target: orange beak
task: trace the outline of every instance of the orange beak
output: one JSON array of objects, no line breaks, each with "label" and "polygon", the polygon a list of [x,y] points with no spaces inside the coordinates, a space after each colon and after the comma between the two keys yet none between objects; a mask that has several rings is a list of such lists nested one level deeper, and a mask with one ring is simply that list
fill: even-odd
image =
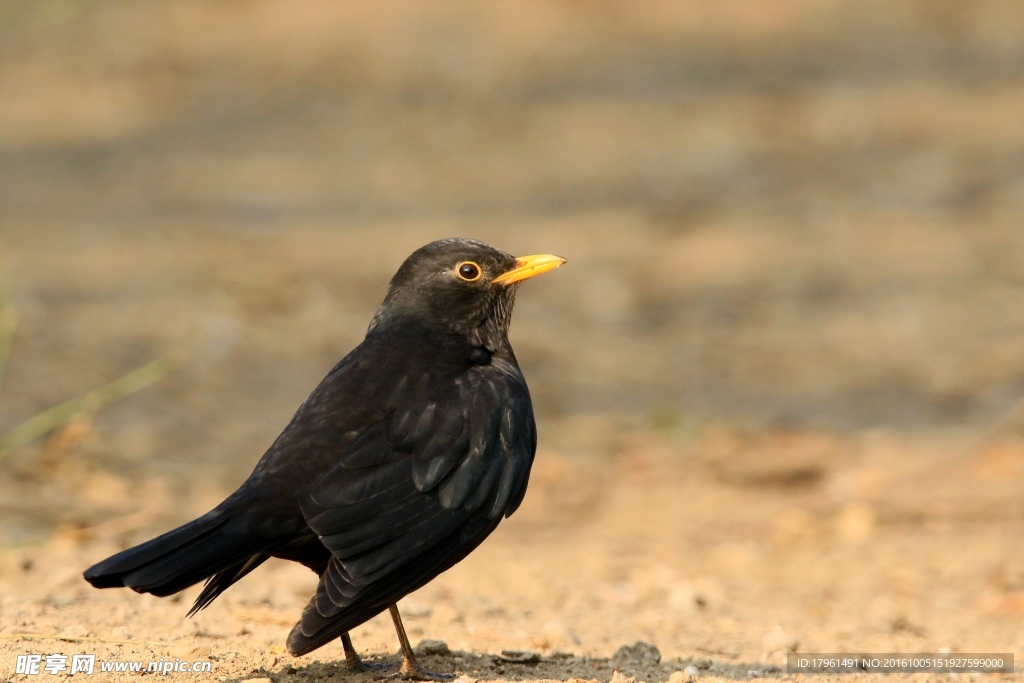
[{"label": "orange beak", "polygon": [[494,278],[493,283],[509,285],[534,277],[557,268],[567,262],[564,258],[548,254],[517,257],[516,267]]}]

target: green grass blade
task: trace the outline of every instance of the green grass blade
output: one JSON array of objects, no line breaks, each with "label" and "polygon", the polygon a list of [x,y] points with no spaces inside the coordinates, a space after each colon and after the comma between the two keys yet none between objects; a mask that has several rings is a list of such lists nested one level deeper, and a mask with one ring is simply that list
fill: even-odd
[{"label": "green grass blade", "polygon": [[166,376],[175,368],[168,359],[160,359],[137,369],[108,384],[79,397],[71,399],[50,408],[30,418],[0,439],[0,460],[13,449],[23,446],[65,424],[80,413],[94,413],[106,406],[138,391]]},{"label": "green grass blade", "polygon": [[12,302],[11,290],[7,283],[0,283],[0,387],[2,387],[7,367],[17,323],[17,314]]}]

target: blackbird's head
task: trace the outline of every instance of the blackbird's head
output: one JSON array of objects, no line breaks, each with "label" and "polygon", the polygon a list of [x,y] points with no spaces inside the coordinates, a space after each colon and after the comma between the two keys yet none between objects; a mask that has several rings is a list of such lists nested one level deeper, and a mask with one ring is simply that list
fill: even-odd
[{"label": "blackbird's head", "polygon": [[552,255],[533,255],[518,258],[480,241],[461,238],[452,238],[433,242],[417,250],[407,258],[391,280],[389,292],[370,325],[370,332],[397,324],[412,324],[419,328],[435,328],[469,335],[475,345],[494,347],[507,335],[516,289],[519,282],[556,268],[566,260]]}]

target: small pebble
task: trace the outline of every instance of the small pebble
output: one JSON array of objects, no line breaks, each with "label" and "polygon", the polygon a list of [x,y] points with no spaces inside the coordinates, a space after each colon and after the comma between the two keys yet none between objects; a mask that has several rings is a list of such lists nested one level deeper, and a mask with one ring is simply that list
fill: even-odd
[{"label": "small pebble", "polygon": [[541,661],[541,657],[539,653],[523,651],[516,651],[502,650],[500,661],[519,664],[536,664]]},{"label": "small pebble", "polygon": [[692,677],[695,677],[699,675],[699,671],[697,667],[693,665],[689,665],[683,669],[683,673],[684,673]]},{"label": "small pebble", "polygon": [[446,656],[450,654],[450,649],[445,641],[425,639],[415,646],[414,653],[421,656]]},{"label": "small pebble", "polygon": [[611,660],[613,665],[620,669],[623,665],[630,665],[636,667],[648,666],[652,664],[658,664],[661,660],[661,654],[657,647],[649,643],[638,641],[632,645],[624,645],[619,647],[613,655]]}]

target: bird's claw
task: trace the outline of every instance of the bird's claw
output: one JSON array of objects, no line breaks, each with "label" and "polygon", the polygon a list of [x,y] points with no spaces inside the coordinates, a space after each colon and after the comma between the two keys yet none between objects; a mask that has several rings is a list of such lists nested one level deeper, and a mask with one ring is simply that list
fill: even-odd
[{"label": "bird's claw", "polygon": [[427,671],[421,668],[417,662],[406,659],[403,663],[400,669],[394,676],[400,680],[423,681],[452,681],[457,677],[453,674],[441,673]]},{"label": "bird's claw", "polygon": [[[457,677],[453,674],[446,674],[427,671],[419,667],[418,663],[411,664],[406,661],[400,666],[399,670],[382,676],[375,676],[375,680],[400,681],[452,681]],[[356,656],[352,657],[346,656],[346,661],[349,671],[356,673],[372,673],[390,669],[395,665],[384,662],[367,662]]]},{"label": "bird's claw", "polygon": [[346,658],[346,662],[349,670],[356,673],[366,673],[388,669],[391,665],[379,662],[366,662],[358,657],[354,660]]}]

